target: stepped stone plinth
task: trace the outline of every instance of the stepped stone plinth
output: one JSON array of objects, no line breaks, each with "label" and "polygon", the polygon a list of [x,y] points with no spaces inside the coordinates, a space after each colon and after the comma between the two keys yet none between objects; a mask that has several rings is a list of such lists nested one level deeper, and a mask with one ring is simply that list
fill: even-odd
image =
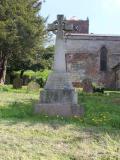
[{"label": "stepped stone plinth", "polygon": [[58,115],[68,117],[75,116],[79,116],[83,114],[83,108],[78,105],[77,98],[78,97],[77,94],[74,89],[70,80],[69,75],[68,73],[52,73],[49,77],[47,82],[45,86],[43,91],[41,91],[40,100],[39,104],[36,105],[35,111],[36,113],[47,114],[53,116]]},{"label": "stepped stone plinth", "polygon": [[64,19],[64,16],[62,15],[58,15],[57,20],[58,21],[54,21],[52,25],[49,26],[49,30],[51,31],[55,31],[56,35],[55,55],[54,62],[54,67],[53,71],[49,76],[46,84],[43,91],[41,91],[40,100],[40,102],[36,105],[35,109],[35,113],[47,114],[51,116],[56,116],[56,115],[68,117],[75,116],[79,116],[83,114],[83,108],[78,105],[78,103],[77,98],[78,98],[77,94],[74,89],[71,81],[70,74],[66,72],[65,56],[64,43],[64,31],[72,29],[72,27],[68,25]]}]

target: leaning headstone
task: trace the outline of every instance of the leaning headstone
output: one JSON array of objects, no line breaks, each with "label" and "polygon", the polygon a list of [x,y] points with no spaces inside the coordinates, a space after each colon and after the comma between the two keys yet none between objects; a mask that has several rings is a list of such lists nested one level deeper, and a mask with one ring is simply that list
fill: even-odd
[{"label": "leaning headstone", "polygon": [[14,79],[13,82],[13,87],[14,89],[18,89],[22,88],[22,79],[21,79],[18,77]]},{"label": "leaning headstone", "polygon": [[94,92],[93,91],[93,87],[92,82],[90,79],[87,78],[82,81],[83,92],[90,93]]},{"label": "leaning headstone", "polygon": [[29,84],[30,80],[31,79],[27,76],[25,75],[24,74],[22,78],[23,80],[23,85],[27,86]]},{"label": "leaning headstone", "polygon": [[29,91],[35,92],[39,91],[40,87],[41,86],[37,83],[32,81],[28,84],[27,89]]}]

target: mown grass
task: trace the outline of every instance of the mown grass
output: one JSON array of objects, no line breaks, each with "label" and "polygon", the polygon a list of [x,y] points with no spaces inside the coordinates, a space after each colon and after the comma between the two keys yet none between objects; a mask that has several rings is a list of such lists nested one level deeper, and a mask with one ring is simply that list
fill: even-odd
[{"label": "mown grass", "polygon": [[104,126],[109,127],[116,128],[120,129],[120,94],[114,93],[114,94],[112,93],[108,95],[104,94],[106,95],[98,94],[100,95],[95,94],[89,95],[80,95],[79,93],[79,103],[81,103],[83,104],[86,111],[84,117],[83,116],[83,121],[87,124],[89,124],[99,126]]},{"label": "mown grass", "polygon": [[55,117],[41,116],[37,116],[33,114],[33,107],[39,98],[39,93],[30,93],[24,88],[20,90],[13,90],[10,86],[6,86],[5,89],[1,88],[0,95],[0,160],[59,160],[120,160],[120,93],[111,93],[108,95],[99,95],[85,94],[79,93],[79,103],[83,105],[85,109],[85,115],[80,118],[76,117],[72,118],[65,118],[57,116]]}]

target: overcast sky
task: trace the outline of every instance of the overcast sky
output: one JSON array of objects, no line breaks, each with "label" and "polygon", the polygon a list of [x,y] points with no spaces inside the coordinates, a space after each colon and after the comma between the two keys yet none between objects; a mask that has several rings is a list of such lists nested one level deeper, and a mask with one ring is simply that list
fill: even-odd
[{"label": "overcast sky", "polygon": [[59,14],[63,14],[68,18],[70,18],[74,16],[79,19],[85,19],[88,17],[89,17],[90,25],[90,33],[107,34],[119,34],[120,36],[120,0],[46,0],[46,1],[44,4],[43,2],[41,14],[44,18],[45,17],[49,16],[48,22],[50,23],[56,19],[56,15]]}]

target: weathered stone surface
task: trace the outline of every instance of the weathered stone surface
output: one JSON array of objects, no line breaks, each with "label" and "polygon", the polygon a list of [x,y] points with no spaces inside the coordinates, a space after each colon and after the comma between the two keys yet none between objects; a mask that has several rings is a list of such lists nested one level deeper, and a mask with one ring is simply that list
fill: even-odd
[{"label": "weathered stone surface", "polygon": [[78,105],[78,98],[77,94],[74,89],[70,80],[69,74],[65,73],[59,73],[53,72],[49,77],[45,86],[45,87],[43,91],[41,91],[40,99],[40,103],[35,107],[35,113],[38,113],[52,115],[69,116],[79,115],[80,117],[82,114],[83,108]]},{"label": "weathered stone surface", "polygon": [[13,82],[13,87],[14,89],[18,89],[22,88],[22,79],[21,79],[18,77],[14,79]]},{"label": "weathered stone surface", "polygon": [[116,88],[120,89],[120,71],[119,69],[116,73],[116,78],[117,76],[116,83]]},{"label": "weathered stone surface", "polygon": [[50,74],[46,83],[45,88],[45,89],[50,90],[57,90],[55,89],[59,90],[62,89],[60,90],[64,89],[62,90],[66,89],[73,90],[74,89],[71,82],[70,78],[70,74],[65,72],[54,72]]},{"label": "weathered stone surface", "polygon": [[53,22],[54,23],[48,25],[48,31],[53,31],[56,35],[55,49],[54,64],[54,71],[59,72],[64,72],[66,71],[65,56],[65,45],[64,47],[65,42],[64,35],[65,31],[72,31],[73,29],[73,25],[69,24],[65,19],[64,15],[57,15],[57,20]]},{"label": "weathered stone surface", "polygon": [[116,89],[120,89],[120,63],[118,63],[113,69],[114,76],[113,74],[113,76],[115,80],[115,87]]},{"label": "weathered stone surface", "polygon": [[79,116],[83,116],[84,114],[84,108],[79,106],[80,105],[72,105],[68,103],[61,103],[63,104],[59,103],[52,103],[54,104],[50,103],[51,104],[47,103],[41,103],[37,105],[36,104],[35,110],[35,114],[36,114],[40,113],[44,115],[55,116],[59,115],[60,116],[68,117]]},{"label": "weathered stone surface", "polygon": [[87,79],[85,79],[82,81],[83,91],[87,93],[92,93],[93,92],[93,88],[91,80],[86,78]]},{"label": "weathered stone surface", "polygon": [[32,81],[28,84],[27,89],[28,91],[32,91],[35,92],[39,91],[40,87],[41,86],[37,83]]},{"label": "weathered stone surface", "polygon": [[64,31],[70,30],[70,27],[66,22],[63,15],[59,15],[58,17],[57,15],[57,21],[53,22],[53,24],[49,25],[49,31],[56,31],[56,42],[55,49],[54,66],[53,73],[50,74],[47,81],[43,92],[42,90],[40,98],[40,102],[35,108],[35,113],[39,113],[43,114],[54,115],[67,116],[80,115],[81,113],[81,108],[76,104],[78,104],[77,99],[77,94],[76,94],[71,82],[69,73],[66,73],[66,69],[65,52],[65,46]]},{"label": "weathered stone surface", "polygon": [[[67,73],[68,71],[71,75],[71,80],[73,83],[77,82],[81,82],[84,80],[82,79],[88,78],[92,80],[92,82],[97,83],[97,84],[102,83],[104,87],[111,88],[113,85],[114,87],[115,80],[113,76],[112,72],[112,68],[117,65],[120,61],[120,36],[103,35],[87,34],[86,35],[82,34],[74,34],[72,35],[66,35],[65,47],[66,57],[66,63]],[[100,70],[100,51],[103,46],[105,46],[107,50],[107,71],[105,72]]]},{"label": "weathered stone surface", "polygon": [[57,90],[56,88],[56,90],[52,89],[53,90],[44,90],[41,92],[40,101],[42,103],[64,103],[77,104],[77,92],[76,94],[74,90],[66,89]]}]

